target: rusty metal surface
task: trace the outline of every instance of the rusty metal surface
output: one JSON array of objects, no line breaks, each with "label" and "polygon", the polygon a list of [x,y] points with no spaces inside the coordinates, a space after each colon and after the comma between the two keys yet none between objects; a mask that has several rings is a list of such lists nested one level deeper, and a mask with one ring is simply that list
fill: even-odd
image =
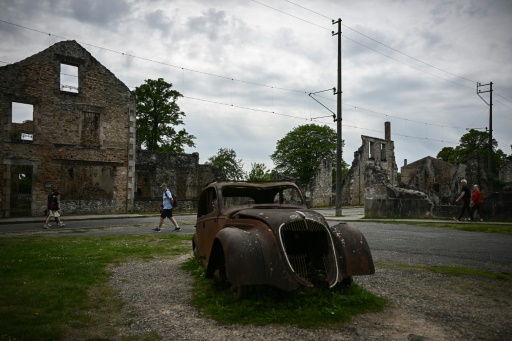
[{"label": "rusty metal surface", "polygon": [[357,229],[346,223],[340,223],[331,227],[342,252],[342,255],[344,259],[344,272],[347,276],[366,275],[374,274],[375,270],[373,260],[369,246],[363,234]]},{"label": "rusty metal surface", "polygon": [[[244,286],[265,284],[289,291],[302,287],[310,287],[323,283],[331,287],[354,275],[374,274],[373,262],[369,248],[363,235],[356,229],[345,224],[338,224],[331,230],[324,217],[319,213],[306,208],[301,192],[295,193],[296,186],[288,182],[254,183],[234,182],[212,183],[207,187],[210,192],[215,189],[216,201],[212,210],[198,217],[194,239],[194,254],[206,261],[208,277],[220,272],[236,289]],[[243,203],[238,206],[228,206],[239,202]],[[291,189],[291,195],[282,192]]]}]

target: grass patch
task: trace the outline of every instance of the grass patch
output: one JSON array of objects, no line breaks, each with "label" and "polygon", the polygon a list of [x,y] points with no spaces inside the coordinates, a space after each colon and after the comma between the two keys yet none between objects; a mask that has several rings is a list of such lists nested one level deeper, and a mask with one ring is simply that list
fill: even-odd
[{"label": "grass patch", "polygon": [[383,309],[387,302],[384,298],[379,297],[363,289],[354,283],[350,288],[329,290],[321,288],[292,292],[290,293],[264,286],[256,288],[247,299],[239,301],[234,300],[230,290],[215,285],[214,281],[204,278],[204,268],[202,262],[195,259],[191,259],[181,267],[193,274],[195,278],[193,305],[204,314],[222,324],[251,324],[255,325],[278,324],[294,325],[303,328],[314,328],[349,321],[354,315],[373,311],[379,311]]},{"label": "grass patch", "polygon": [[[162,235],[154,236],[124,235],[122,236],[78,236],[10,237],[0,238],[0,340],[59,340],[79,329],[81,339],[103,339],[107,336],[114,337],[116,331],[111,329],[112,319],[118,318],[122,308],[122,302],[115,300],[113,290],[108,284],[110,276],[109,267],[131,259],[151,260],[157,257],[168,257],[190,251],[190,236]],[[139,337],[139,339],[155,339],[152,337]]]},{"label": "grass patch", "polygon": [[418,270],[423,271],[429,271],[449,276],[469,276],[480,277],[488,279],[512,282],[512,273],[503,273],[483,270],[471,269],[462,267],[440,266],[432,266],[414,265],[402,264],[383,262],[376,262],[376,265],[380,265],[396,267],[406,269]]},{"label": "grass patch", "polygon": [[474,232],[493,233],[508,234],[512,234],[512,224],[499,224],[477,223],[467,223],[463,222],[459,223],[450,223],[422,222],[403,222],[397,221],[387,222],[383,221],[382,223],[387,224],[400,224],[409,225],[430,227],[447,228],[466,231]]}]

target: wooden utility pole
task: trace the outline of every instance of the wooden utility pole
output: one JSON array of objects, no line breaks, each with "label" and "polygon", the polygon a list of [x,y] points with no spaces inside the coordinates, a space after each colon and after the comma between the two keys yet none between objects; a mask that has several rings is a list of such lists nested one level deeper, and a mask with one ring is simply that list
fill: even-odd
[{"label": "wooden utility pole", "polygon": [[335,216],[342,216],[342,123],[341,125],[342,120],[341,97],[342,92],[341,85],[341,18],[336,21],[332,20],[332,24],[338,24],[338,30],[336,34],[333,30],[332,35],[338,35],[338,49],[337,84],[337,115],[336,119],[337,125],[337,144],[336,167],[336,199]]}]

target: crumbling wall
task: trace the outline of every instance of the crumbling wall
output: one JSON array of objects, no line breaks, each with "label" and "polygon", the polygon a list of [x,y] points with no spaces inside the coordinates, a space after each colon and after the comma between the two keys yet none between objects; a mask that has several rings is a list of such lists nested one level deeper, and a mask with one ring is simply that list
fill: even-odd
[{"label": "crumbling wall", "polygon": [[411,188],[428,194],[436,206],[438,205],[448,204],[453,201],[454,194],[454,183],[457,187],[460,179],[455,175],[460,174],[460,166],[456,165],[428,156],[424,158],[404,166],[401,169],[401,181],[407,188]]},{"label": "crumbling wall", "polygon": [[499,177],[500,181],[504,183],[507,187],[512,187],[512,161],[508,161],[500,170],[499,173]]},{"label": "crumbling wall", "polygon": [[362,145],[354,154],[354,158],[348,174],[344,180],[342,191],[342,204],[347,205],[362,205],[365,203],[366,189],[368,186],[364,175],[368,167],[378,166],[382,169],[388,182],[393,185],[397,184],[397,169],[394,150],[394,143],[391,139],[391,127],[389,122],[385,122],[385,139],[366,136],[361,136],[362,140]]},{"label": "crumbling wall", "polygon": [[320,164],[320,165],[316,172],[314,177],[310,183],[306,185],[299,185],[310,207],[324,207],[332,205],[332,163],[324,159]]},{"label": "crumbling wall", "polygon": [[[22,61],[0,67],[0,175],[0,217],[8,217],[15,206],[13,192],[10,183],[12,167],[26,165],[31,167],[31,204],[27,214],[39,216],[46,206],[47,195],[50,189],[61,189],[62,214],[72,214],[114,212],[127,212],[133,210],[133,193],[135,162],[135,100],[130,90],[86,50],[74,41],[62,41]],[[32,105],[33,110],[32,121],[13,123],[12,116],[13,102]],[[76,68],[76,86],[63,84],[62,79],[67,76],[61,71],[66,65]],[[20,139],[19,134],[32,132],[32,139]]]},{"label": "crumbling wall", "polygon": [[156,212],[162,201],[162,193],[159,187],[162,183],[166,183],[172,192],[178,197],[179,205],[176,209],[178,211],[193,211],[197,210],[198,199],[205,185],[219,177],[219,171],[212,166],[199,164],[199,153],[185,154],[176,154],[150,151],[138,149],[137,154],[136,172],[135,209],[138,212]]},{"label": "crumbling wall", "polygon": [[368,165],[365,174],[365,181],[367,185],[365,189],[365,217],[397,217],[420,218],[430,217],[432,214],[433,204],[425,193],[418,191],[408,189],[400,188],[389,183],[386,171],[377,165]]}]

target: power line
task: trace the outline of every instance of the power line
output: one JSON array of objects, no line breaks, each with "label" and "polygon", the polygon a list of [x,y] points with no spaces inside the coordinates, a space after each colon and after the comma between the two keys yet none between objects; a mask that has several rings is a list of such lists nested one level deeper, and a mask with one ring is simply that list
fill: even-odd
[{"label": "power line", "polygon": [[[138,56],[122,52],[89,43],[85,42],[79,42],[82,44],[114,53],[129,57],[146,61],[192,72],[233,81],[269,88],[280,90],[307,94],[309,91],[289,89],[280,87],[272,86],[254,82],[242,80],[226,76],[224,76],[197,70],[179,66],[164,62],[158,61],[148,58]],[[19,27],[43,34],[48,35],[59,38],[65,40],[72,40],[71,38],[55,35],[35,29],[30,28],[25,26],[5,21],[0,19],[0,23],[1,22]]]},{"label": "power line", "polygon": [[[182,67],[171,64],[129,54],[89,43],[81,42],[82,44],[105,50],[111,52],[138,59],[175,68],[192,72],[229,80],[274,89],[307,94],[306,91],[290,89],[272,86],[254,82],[241,80],[229,77]],[[460,127],[452,127],[411,120],[406,119],[382,113],[368,109],[351,105],[347,103],[342,104],[352,106],[356,109],[359,109],[385,116],[417,123],[425,124],[435,126],[457,129],[464,129]],[[283,116],[295,118],[299,118],[299,117],[268,111],[227,104],[211,101],[213,103],[217,103],[223,105],[228,105],[249,110],[272,113]],[[52,34],[21,25],[8,22],[0,19],[0,22],[2,22],[39,33],[52,36]],[[61,39],[70,40],[70,38],[62,37],[63,36],[53,35],[53,36]],[[318,96],[325,99],[335,101],[332,99],[326,98],[322,96]],[[252,1],[259,3],[257,0],[253,0]],[[209,100],[201,100],[206,102]],[[192,97],[186,97],[193,99]]]},{"label": "power line", "polygon": [[[466,80],[470,82],[476,83],[477,82],[458,75],[437,67],[405,53],[398,50],[371,37],[342,23],[341,25],[365,37],[366,38],[371,40],[396,52],[414,60],[433,68],[459,78]],[[283,0],[306,10],[328,19],[333,19],[322,14],[297,4],[293,2],[288,0]]]},{"label": "power line", "polygon": [[274,10],[289,16],[307,23],[331,32],[332,30],[322,26],[316,24],[306,20],[290,14],[275,8],[255,0],[250,0],[252,1],[259,4],[263,6]]},{"label": "power line", "polygon": [[[437,67],[400,51],[377,40],[342,23],[341,25],[371,40],[396,52],[421,63],[435,69],[470,82],[475,83],[477,82],[464,77],[458,75]],[[355,40],[350,38],[346,36],[343,37],[366,48],[416,70],[435,77],[448,82],[461,86],[472,89],[474,88],[450,80],[412,66],[408,64],[390,56],[378,51],[363,44]],[[267,5],[255,0],[251,0],[261,5],[279,12],[305,22],[321,28],[327,30],[331,30],[324,27],[313,23],[309,21],[290,14],[283,11]],[[326,18],[330,19],[329,17],[288,0],[283,0],[285,1],[306,10]]]},{"label": "power line", "polygon": [[[220,105],[238,108],[251,111],[262,112],[282,116],[301,120],[308,121],[312,121],[315,119],[309,119],[292,115],[285,114],[274,111],[253,108],[230,104],[217,101],[210,100],[187,96],[183,96],[183,98]],[[416,139],[427,140],[437,142],[442,142],[447,143],[456,144],[456,142],[447,141],[443,140],[429,138],[427,137],[423,137],[393,133],[393,135]],[[383,133],[383,131],[374,129],[364,128],[357,126],[344,124],[344,127],[352,128],[367,131]],[[335,124],[331,122],[322,124],[333,125]]]}]

